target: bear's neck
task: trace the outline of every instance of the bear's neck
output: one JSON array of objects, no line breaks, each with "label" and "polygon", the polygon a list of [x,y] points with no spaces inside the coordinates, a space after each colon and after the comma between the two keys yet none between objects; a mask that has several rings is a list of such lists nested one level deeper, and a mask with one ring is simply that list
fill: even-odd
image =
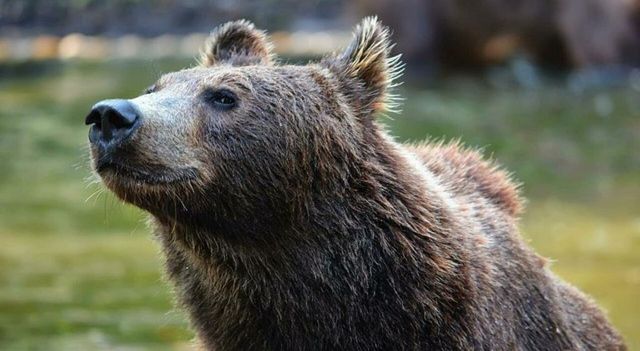
[{"label": "bear's neck", "polygon": [[[313,206],[307,206],[304,219],[288,222],[271,218],[251,233],[236,229],[247,226],[227,220],[209,226],[190,225],[157,218],[158,234],[166,256],[166,268],[202,340],[221,349],[250,349],[252,345],[241,342],[270,343],[267,348],[280,349],[307,340],[326,340],[329,344],[340,341],[331,339],[338,329],[353,328],[353,323],[372,325],[368,319],[381,318],[384,308],[403,310],[402,301],[418,291],[432,294],[434,300],[408,309],[407,314],[421,313],[435,329],[441,323],[440,318],[453,318],[446,313],[462,313],[440,297],[467,293],[464,259],[451,254],[465,251],[450,248],[463,244],[449,233],[456,226],[439,189],[429,188],[429,181],[410,157],[399,145],[389,142],[386,153],[358,185],[359,189],[333,197],[323,194],[316,199]],[[431,306],[433,311],[414,311],[410,309]],[[255,218],[265,218],[264,213],[256,214]],[[415,330],[423,330],[424,323]]]}]

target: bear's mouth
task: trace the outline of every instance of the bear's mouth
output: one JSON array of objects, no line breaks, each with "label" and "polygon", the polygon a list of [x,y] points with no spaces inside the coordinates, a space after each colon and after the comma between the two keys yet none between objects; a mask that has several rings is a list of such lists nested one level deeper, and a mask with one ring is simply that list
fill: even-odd
[{"label": "bear's mouth", "polygon": [[146,167],[142,168],[134,167],[111,161],[104,161],[96,164],[96,171],[102,177],[109,177],[118,180],[132,180],[152,185],[179,183],[196,179],[198,173],[196,169],[191,167],[178,169],[172,169],[161,166]]}]

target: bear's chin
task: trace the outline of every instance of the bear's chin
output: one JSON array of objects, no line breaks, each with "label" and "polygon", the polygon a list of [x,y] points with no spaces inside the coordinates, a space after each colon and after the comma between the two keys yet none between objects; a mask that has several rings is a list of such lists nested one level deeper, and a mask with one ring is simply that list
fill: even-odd
[{"label": "bear's chin", "polygon": [[96,171],[104,181],[109,180],[118,183],[132,184],[139,186],[165,186],[175,184],[187,183],[196,180],[199,173],[195,168],[189,167],[174,169],[162,166],[146,167],[137,167],[114,162],[102,162],[94,165]]},{"label": "bear's chin", "polygon": [[123,201],[154,214],[159,214],[166,211],[167,206],[174,203],[182,206],[189,193],[194,191],[194,187],[199,183],[197,170],[189,168],[176,171],[166,170],[159,172],[135,171],[128,168],[108,167],[96,167],[96,171],[100,177],[104,185]]}]

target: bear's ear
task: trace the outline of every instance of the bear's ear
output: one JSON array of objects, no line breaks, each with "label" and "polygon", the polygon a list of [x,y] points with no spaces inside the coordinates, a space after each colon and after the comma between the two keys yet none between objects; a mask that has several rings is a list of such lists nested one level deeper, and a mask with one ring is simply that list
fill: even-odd
[{"label": "bear's ear", "polygon": [[200,61],[203,66],[211,66],[222,63],[227,63],[236,66],[240,66],[262,64],[269,64],[271,61],[271,46],[264,32],[255,28],[251,22],[244,20],[238,20],[240,21],[228,22],[214,29],[203,48]]},{"label": "bear's ear", "polygon": [[388,28],[384,27],[376,17],[367,17],[355,28],[352,41],[344,51],[330,59],[330,66],[337,71],[338,78],[343,82],[343,89],[346,89],[345,94],[355,105],[359,112],[366,114],[392,109],[397,106],[397,98],[389,91],[396,85],[392,82],[401,75],[403,67],[399,55],[391,57],[390,52],[393,46],[390,41],[390,33]]}]

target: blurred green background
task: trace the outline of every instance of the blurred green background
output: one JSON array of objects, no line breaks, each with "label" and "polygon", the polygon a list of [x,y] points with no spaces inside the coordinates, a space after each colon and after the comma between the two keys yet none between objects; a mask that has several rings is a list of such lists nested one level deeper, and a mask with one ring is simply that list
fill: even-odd
[{"label": "blurred green background", "polygon": [[[600,41],[583,41],[580,31],[554,33],[554,40],[514,29],[513,23],[494,13],[516,13],[508,8],[475,17],[456,17],[466,9],[444,15],[434,10],[442,0],[422,0],[397,4],[386,0],[366,1],[320,0],[313,2],[282,1],[124,0],[105,2],[90,0],[0,0],[0,350],[188,350],[192,336],[183,313],[173,307],[171,287],[163,278],[160,253],[147,228],[145,213],[119,202],[96,181],[90,170],[84,116],[95,102],[108,98],[136,96],[162,74],[195,64],[192,58],[207,30],[225,20],[246,17],[275,33],[274,42],[280,52],[315,55],[343,43],[353,22],[377,8],[386,23],[395,24],[395,38],[407,53],[408,69],[398,92],[404,99],[401,112],[380,118],[400,141],[461,139],[466,145],[483,149],[485,154],[498,160],[521,181],[528,204],[521,221],[522,236],[541,254],[551,259],[553,271],[592,296],[606,311],[633,351],[640,348],[640,68],[620,64],[631,61],[640,46],[626,45],[612,49],[605,63],[594,46],[619,39],[598,37]],[[554,14],[538,11],[532,14],[517,12],[535,29]],[[621,16],[598,21],[586,17],[586,31],[619,24]],[[631,17],[640,39],[640,0],[629,0]],[[436,16],[450,22],[443,28],[420,25]],[[544,3],[548,2],[479,0],[478,4]],[[440,46],[443,41],[461,43],[462,51]],[[609,0],[589,0],[590,5],[609,6]],[[299,57],[287,57],[284,62],[306,62]],[[576,42],[592,43],[594,47],[575,47]],[[553,63],[561,51],[563,64]],[[453,23],[467,30],[451,31]],[[570,5],[584,0],[564,0]],[[155,37],[170,31],[174,36]]]}]

